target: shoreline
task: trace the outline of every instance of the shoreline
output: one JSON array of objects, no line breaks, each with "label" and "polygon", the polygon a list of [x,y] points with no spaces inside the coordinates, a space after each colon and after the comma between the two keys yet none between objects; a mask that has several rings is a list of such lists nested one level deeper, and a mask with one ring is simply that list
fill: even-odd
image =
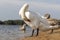
[{"label": "shoreline", "polygon": [[21,39],[18,40],[60,40],[60,29],[57,30],[53,30],[55,31],[51,34],[50,33],[49,35],[50,31],[44,32],[39,32],[39,34],[36,38],[35,34],[33,37],[25,37]]}]

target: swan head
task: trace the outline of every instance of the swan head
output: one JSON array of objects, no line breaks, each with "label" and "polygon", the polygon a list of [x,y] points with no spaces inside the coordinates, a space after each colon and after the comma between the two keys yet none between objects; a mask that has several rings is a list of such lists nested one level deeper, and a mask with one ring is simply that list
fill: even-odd
[{"label": "swan head", "polygon": [[28,11],[28,7],[29,7],[28,3],[26,3],[22,6],[26,9],[23,10]]},{"label": "swan head", "polygon": [[49,15],[48,13],[43,16],[47,19],[51,18],[50,17],[50,13]]},{"label": "swan head", "polygon": [[21,14],[27,11],[28,11],[28,7],[29,7],[28,3],[25,3],[21,8],[19,11],[19,14]]}]

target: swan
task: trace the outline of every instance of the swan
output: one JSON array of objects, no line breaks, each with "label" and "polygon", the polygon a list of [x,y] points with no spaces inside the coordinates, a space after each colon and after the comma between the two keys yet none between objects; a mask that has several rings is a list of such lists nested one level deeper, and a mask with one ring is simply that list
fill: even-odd
[{"label": "swan", "polygon": [[[39,31],[39,27],[41,31],[43,31],[55,28],[57,27],[54,27],[50,26],[50,25],[44,17],[45,16],[41,16],[39,13],[28,10],[29,6],[28,2],[27,4],[26,2],[21,8],[19,11],[19,15],[25,23],[31,27],[32,29],[32,35],[30,36],[33,36],[34,32],[34,30],[37,30],[37,32],[36,36],[38,36]],[[44,26],[43,27],[39,25],[41,24],[39,23],[43,23]]]},{"label": "swan", "polygon": [[25,34],[26,26],[25,28],[26,24],[24,24],[20,27],[20,31],[21,29]]},{"label": "swan", "polygon": [[25,28],[26,24],[23,24],[20,29],[23,30],[27,29]]},{"label": "swan", "polygon": [[[47,19],[47,20],[50,25],[54,27],[54,26],[59,27],[55,29],[58,29],[60,27],[59,24],[58,20],[56,19],[51,18],[51,15],[47,13],[43,16]],[[52,28],[51,33],[53,33],[54,28],[53,30]]]}]

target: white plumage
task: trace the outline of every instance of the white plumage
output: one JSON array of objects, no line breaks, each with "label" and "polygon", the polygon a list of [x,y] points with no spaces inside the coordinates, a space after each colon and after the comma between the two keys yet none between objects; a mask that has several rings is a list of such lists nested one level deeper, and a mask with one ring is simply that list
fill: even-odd
[{"label": "white plumage", "polygon": [[[32,34],[33,36],[34,30],[37,29],[37,35],[38,35],[39,27],[40,27],[40,30],[48,30],[48,29],[51,29],[52,28],[47,21],[43,16],[39,15],[39,13],[33,12],[28,10],[29,5],[27,3],[22,6],[22,8],[20,9],[19,14],[26,24],[28,25],[33,29]],[[44,26],[42,27],[40,26],[40,23],[43,23]],[[42,29],[41,29],[42,28]]]},{"label": "white plumage", "polygon": [[59,29],[60,27],[58,20],[50,17],[50,14],[46,14],[43,16],[47,19],[48,23],[52,26],[49,26],[53,28],[52,29],[51,33],[53,33],[53,29]]},{"label": "white plumage", "polygon": [[26,26],[25,28],[26,24],[23,24],[20,28],[20,30],[24,32],[25,34]]},{"label": "white plumage", "polygon": [[23,24],[20,29],[23,30],[27,29],[25,28],[26,24]]}]

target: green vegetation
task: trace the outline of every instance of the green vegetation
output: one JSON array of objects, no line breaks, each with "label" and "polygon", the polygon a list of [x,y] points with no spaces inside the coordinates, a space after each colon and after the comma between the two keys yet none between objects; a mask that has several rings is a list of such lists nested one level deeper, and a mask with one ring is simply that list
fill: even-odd
[{"label": "green vegetation", "polygon": [[6,21],[0,21],[0,25],[23,25],[24,23],[24,21],[22,20],[8,20]]},{"label": "green vegetation", "polygon": [[[4,21],[0,21],[0,25],[23,25],[25,22],[22,20],[8,20]],[[60,20],[57,20],[59,25],[60,25]]]}]

